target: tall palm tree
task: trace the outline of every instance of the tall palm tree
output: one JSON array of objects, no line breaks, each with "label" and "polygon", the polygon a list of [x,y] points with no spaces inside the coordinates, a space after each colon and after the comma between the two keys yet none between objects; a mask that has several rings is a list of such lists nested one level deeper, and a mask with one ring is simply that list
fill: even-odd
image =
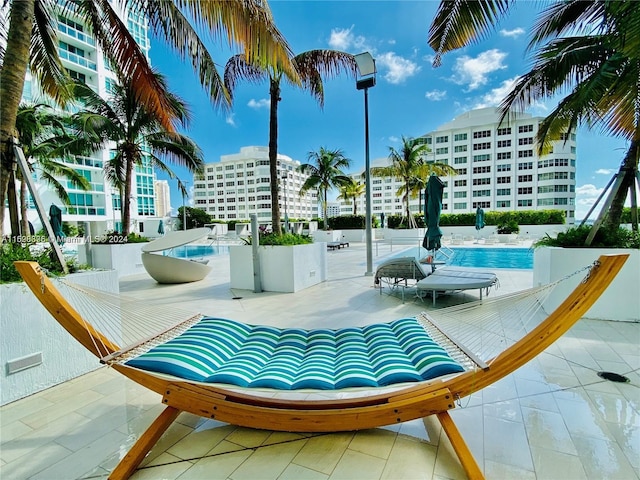
[{"label": "tall palm tree", "polygon": [[[177,178],[167,163],[168,162],[187,168],[191,172],[200,172],[204,165],[202,153],[197,145],[187,136],[174,132],[178,125],[187,126],[189,119],[189,113],[185,104],[177,95],[169,94],[170,109],[164,113],[173,117],[174,131],[166,129],[159,118],[141,102],[132,82],[122,79],[121,85],[115,86],[111,97],[105,100],[84,84],[77,84],[75,89],[78,97],[85,105],[85,109],[74,115],[74,124],[78,131],[77,142],[92,145],[96,150],[114,142],[115,146],[111,160],[104,166],[106,178],[119,189],[122,208],[122,235],[128,235],[130,227],[131,188],[136,166],[141,166],[147,161],[153,166],[167,173],[170,178]],[[163,76],[156,74],[157,80],[168,91]],[[184,194],[185,186],[179,182]]]},{"label": "tall palm tree", "polygon": [[321,197],[324,220],[324,229],[328,230],[327,205],[327,195],[329,190],[334,187],[339,188],[352,182],[352,179],[345,174],[343,170],[350,166],[351,160],[344,156],[343,152],[339,149],[331,150],[322,147],[316,152],[313,151],[308,153],[308,161],[313,163],[306,163],[299,166],[298,171],[309,176],[300,189],[300,196],[312,189],[317,189]]},{"label": "tall palm tree", "polygon": [[428,146],[419,139],[402,136],[402,146],[398,151],[393,147],[389,147],[390,152],[389,157],[390,165],[383,167],[374,167],[370,169],[371,176],[381,177],[393,177],[403,182],[395,195],[401,196],[405,205],[405,214],[408,228],[416,228],[416,222],[410,212],[409,199],[417,194],[432,173],[441,176],[451,175],[455,174],[455,169],[447,164],[425,161],[424,157],[430,150]]},{"label": "tall palm tree", "polygon": [[[524,108],[542,98],[550,98],[561,92],[569,91],[554,110],[541,124],[538,135],[539,150],[543,153],[551,140],[559,139],[561,133],[572,131],[580,124],[598,128],[630,142],[618,173],[621,183],[608,211],[605,228],[616,228],[620,225],[624,202],[637,177],[640,154],[640,8],[640,2],[597,0],[588,2],[569,0],[551,4],[542,11],[535,24],[529,49],[535,51],[532,69],[521,77],[501,105],[504,119],[511,107]],[[514,0],[466,2],[462,0],[442,1],[429,33],[429,43],[436,51],[436,64],[443,53],[466,45],[483,37],[509,9]],[[637,230],[637,217],[633,226]]]},{"label": "tall palm tree", "polygon": [[365,183],[359,182],[352,180],[351,182],[340,187],[340,195],[336,198],[338,199],[346,200],[353,199],[353,215],[357,215],[357,204],[356,200],[365,194]]},{"label": "tall palm tree", "polygon": [[[8,15],[0,15],[0,38],[6,39],[6,47],[0,50],[0,178],[0,205],[4,205],[8,186],[12,177],[13,152],[9,140],[15,136],[15,122],[28,68],[47,94],[63,103],[71,94],[64,86],[68,78],[60,62],[57,51],[56,16],[59,11],[71,11],[83,19],[114,68],[121,70],[123,77],[131,79],[140,100],[152,110],[167,130],[172,131],[171,118],[163,114],[172,102],[156,79],[146,57],[127,28],[127,23],[117,15],[116,11],[126,11],[133,5],[148,19],[150,28],[183,58],[188,58],[215,106],[229,105],[230,98],[219,75],[214,61],[195,27],[217,38],[226,38],[230,46],[239,46],[253,63],[260,65],[278,64],[282,70],[294,75],[290,50],[274,23],[267,3],[262,0],[198,1],[171,0],[157,1],[99,0],[8,0]],[[0,208],[0,237],[3,233],[4,208]],[[17,210],[15,203],[9,196],[11,210]],[[12,231],[16,232],[19,225],[12,223]]]},{"label": "tall palm tree", "polygon": [[287,71],[278,64],[267,66],[257,64],[244,54],[236,55],[230,58],[225,66],[224,81],[229,92],[233,94],[239,80],[243,79],[255,83],[268,79],[270,87],[269,153],[272,215],[272,226],[274,233],[281,234],[280,212],[278,198],[279,191],[277,162],[278,144],[278,103],[281,99],[281,82],[284,77],[290,83],[310,92],[322,109],[324,102],[324,87],[323,80],[334,78],[344,71],[352,74],[355,78],[357,67],[353,55],[344,52],[333,50],[310,50],[293,57],[294,72]]},{"label": "tall palm tree", "polygon": [[[19,106],[16,122],[16,129],[20,146],[32,172],[37,170],[40,178],[52,189],[64,204],[70,204],[70,199],[66,187],[57,179],[62,178],[67,180],[76,188],[87,191],[90,187],[88,180],[70,165],[58,160],[58,149],[70,140],[63,123],[69,119],[54,113],[48,104],[23,104]],[[20,186],[19,200],[21,224],[20,229],[24,236],[29,232],[27,213],[27,183],[22,179]],[[84,153],[78,150],[77,154]]]}]

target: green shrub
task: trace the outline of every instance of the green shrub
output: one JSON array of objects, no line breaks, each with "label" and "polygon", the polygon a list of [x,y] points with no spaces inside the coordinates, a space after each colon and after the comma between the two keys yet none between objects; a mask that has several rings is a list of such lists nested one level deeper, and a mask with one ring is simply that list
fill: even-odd
[{"label": "green shrub", "polygon": [[[623,210],[621,217],[621,223],[626,224],[632,223],[631,222],[631,207],[625,207]],[[640,208],[637,208],[637,212],[639,219],[640,217]]]},{"label": "green shrub", "polygon": [[[309,236],[292,233],[286,233],[279,235],[272,233],[263,233],[261,232],[259,236],[259,241],[260,245],[268,245],[275,246],[273,245],[287,246],[307,244],[313,243],[313,238]],[[242,240],[248,245],[252,245],[252,236]]]},{"label": "green shrub", "polygon": [[365,215],[340,215],[342,216],[330,217],[328,220],[328,224],[329,228],[334,229],[344,230],[351,229],[365,229]]},{"label": "green shrub", "polygon": [[596,248],[600,247],[617,248],[627,248],[640,249],[640,233],[632,231],[622,227],[616,230],[609,230],[600,228],[590,246],[585,247],[585,241],[592,228],[591,226],[583,225],[584,226],[573,227],[564,232],[559,233],[555,238],[548,235],[534,243],[534,247],[547,246],[559,247]]},{"label": "green shrub", "polygon": [[519,232],[519,226],[517,222],[513,219],[512,219],[502,223],[498,224],[496,231],[499,234],[510,234]]},{"label": "green shrub", "polygon": [[[18,261],[33,261],[37,262],[50,274],[54,276],[63,274],[62,269],[58,261],[54,257],[51,248],[37,249],[32,246],[15,243],[5,243],[0,246],[1,251],[0,260],[0,283],[10,283],[23,281],[21,277],[14,266],[13,262]],[[72,259],[66,259],[69,274],[86,267],[78,264]]]}]

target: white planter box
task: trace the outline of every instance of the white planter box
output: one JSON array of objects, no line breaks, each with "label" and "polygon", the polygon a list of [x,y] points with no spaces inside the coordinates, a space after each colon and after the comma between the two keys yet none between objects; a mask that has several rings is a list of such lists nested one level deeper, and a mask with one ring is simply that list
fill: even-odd
[{"label": "white planter box", "polygon": [[[259,251],[262,287],[263,291],[284,292],[292,293],[317,284],[327,280],[327,248],[326,243],[321,242],[306,245],[286,246],[260,246]],[[230,246],[231,288],[250,290],[254,290],[254,280],[252,246]]]},{"label": "white planter box", "polygon": [[[542,247],[534,249],[533,285],[536,286],[550,283],[592,263],[602,254],[629,253],[630,256],[620,272],[608,288],[586,314],[585,318],[640,322],[640,251],[632,249],[576,248]],[[552,311],[565,299],[583,278],[585,274],[578,274],[558,285],[543,305],[547,311]]]},{"label": "white planter box", "polygon": [[317,230],[311,233],[311,235],[315,242],[334,242],[342,240],[342,230]]},{"label": "white planter box", "polygon": [[[365,229],[346,229],[342,231],[342,241],[360,243],[365,242]],[[372,229],[372,235],[376,232]]]},{"label": "white planter box", "polygon": [[[24,283],[0,285],[0,361],[3,370],[0,379],[0,404],[6,404],[84,374],[101,366],[97,358],[91,354],[57,323],[40,303]],[[75,283],[114,293],[119,291],[117,271],[91,271],[70,275],[68,278]],[[7,362],[41,353],[42,363],[27,369],[8,375]]]},{"label": "white planter box", "polygon": [[119,278],[135,274],[146,273],[141,258],[141,247],[147,243],[132,243],[130,244],[85,244],[83,248],[78,248],[78,261],[82,264],[89,264],[94,268],[108,270],[116,270]]}]

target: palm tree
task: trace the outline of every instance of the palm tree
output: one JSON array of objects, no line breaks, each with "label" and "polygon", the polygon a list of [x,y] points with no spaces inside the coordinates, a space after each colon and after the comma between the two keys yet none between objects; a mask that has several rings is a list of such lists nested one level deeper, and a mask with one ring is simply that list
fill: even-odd
[{"label": "palm tree", "polygon": [[[115,86],[112,97],[105,100],[84,84],[76,84],[77,97],[84,102],[86,108],[74,115],[74,124],[79,132],[77,142],[92,145],[96,150],[105,146],[110,142],[116,143],[111,160],[106,163],[104,168],[106,178],[119,189],[122,208],[122,235],[128,235],[131,215],[130,211],[132,183],[136,166],[140,166],[147,162],[165,172],[171,178],[177,178],[166,161],[186,168],[192,172],[200,172],[204,165],[202,153],[196,144],[188,137],[165,128],[159,118],[141,102],[131,81],[122,80],[120,86]],[[189,120],[189,113],[185,104],[178,96],[170,94],[170,109],[164,113],[173,117],[174,128],[179,125],[186,126]],[[164,78],[156,73],[157,81],[168,91]],[[179,182],[182,192],[186,193],[184,184]]]},{"label": "palm tree", "polygon": [[[118,16],[116,11],[128,11],[132,2],[149,21],[150,28],[183,58],[188,58],[215,106],[229,106],[230,98],[218,73],[215,62],[194,27],[199,27],[216,38],[226,38],[230,46],[240,46],[252,63],[261,65],[278,64],[283,71],[293,74],[290,50],[274,23],[267,3],[261,0],[231,0],[219,2],[187,2],[180,0],[133,2],[122,0],[8,0],[6,15],[0,15],[0,38],[6,39],[6,45],[0,49],[0,160],[0,205],[4,205],[8,186],[12,177],[13,151],[9,140],[15,136],[15,122],[28,68],[46,93],[62,103],[71,96],[65,87],[68,77],[57,56],[56,19],[57,12],[72,11],[84,21],[114,68],[121,70],[123,78],[131,79],[140,101],[145,103],[168,131],[172,131],[171,118],[163,113],[170,106],[171,100],[156,79],[146,57],[127,28],[127,23]],[[3,233],[4,208],[0,208],[0,237]],[[17,211],[15,201],[9,196],[9,210]],[[12,221],[12,229],[15,234],[19,226]]]},{"label": "palm tree", "polygon": [[[640,2],[612,2],[605,0],[589,1],[570,0],[563,2],[554,2],[542,11],[536,22],[529,48],[535,50],[533,68],[520,78],[501,106],[504,118],[512,107],[524,108],[542,98],[550,98],[561,92],[569,91],[554,110],[541,124],[538,135],[539,150],[543,153],[551,140],[559,139],[561,134],[572,131],[580,124],[598,128],[629,141],[629,145],[618,173],[619,187],[614,194],[604,227],[617,229],[620,223],[625,200],[637,177],[640,154],[640,30]],[[477,40],[493,27],[499,18],[506,14],[513,1],[488,1],[470,2],[455,0],[442,2],[430,29],[429,43],[436,51],[436,64],[442,54]],[[637,216],[632,223],[637,230]]]},{"label": "palm tree", "polygon": [[[19,142],[31,171],[38,170],[40,176],[56,194],[64,204],[70,204],[70,199],[65,186],[57,178],[63,178],[67,180],[76,188],[87,191],[90,187],[88,180],[71,166],[63,162],[58,161],[58,149],[69,140],[64,124],[69,118],[51,112],[52,106],[41,104],[23,104],[19,106],[16,122],[16,129]],[[21,181],[19,199],[21,223],[20,229],[24,236],[29,232],[27,213],[27,185],[25,181]]]},{"label": "palm tree", "polygon": [[281,99],[281,80],[284,78],[292,84],[300,87],[310,92],[322,109],[324,102],[324,88],[323,81],[337,76],[343,71],[350,73],[355,77],[357,68],[353,55],[344,52],[333,50],[312,50],[301,53],[293,58],[294,72],[287,71],[277,64],[266,66],[257,64],[244,54],[236,55],[230,58],[225,66],[224,81],[229,92],[233,94],[239,80],[244,79],[254,83],[269,79],[270,90],[269,152],[272,214],[272,223],[273,233],[281,234],[280,211],[278,197],[279,193],[277,161],[278,145],[278,103]]},{"label": "palm tree", "polygon": [[336,198],[345,200],[352,199],[353,201],[353,215],[357,215],[357,205],[356,200],[365,194],[365,184],[361,182],[352,181],[347,184],[340,187],[340,195]]},{"label": "palm tree", "polygon": [[427,144],[418,139],[402,136],[402,147],[398,151],[393,147],[389,147],[390,152],[389,158],[391,165],[383,167],[374,167],[370,169],[371,175],[381,177],[393,177],[403,182],[402,186],[397,191],[397,196],[402,196],[405,204],[405,214],[408,228],[416,228],[415,218],[410,214],[409,199],[417,194],[432,173],[441,176],[451,175],[455,174],[455,169],[447,164],[425,161],[424,157],[430,150]]},{"label": "palm tree", "polygon": [[345,157],[342,151],[338,149],[330,150],[322,147],[316,152],[309,152],[307,157],[309,161],[314,163],[306,163],[299,166],[298,171],[309,176],[300,189],[300,196],[312,189],[317,189],[321,197],[324,220],[324,230],[328,230],[327,205],[327,198],[328,190],[334,187],[340,188],[354,181],[344,173],[343,169],[350,167],[351,160]]}]

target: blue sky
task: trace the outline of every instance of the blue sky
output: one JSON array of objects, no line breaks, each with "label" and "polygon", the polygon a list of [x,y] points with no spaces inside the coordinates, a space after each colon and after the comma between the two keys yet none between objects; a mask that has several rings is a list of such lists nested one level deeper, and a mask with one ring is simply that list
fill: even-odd
[{"label": "blue sky", "polygon": [[[372,159],[388,156],[389,147],[399,148],[401,136],[415,137],[433,130],[469,109],[498,105],[516,78],[528,70],[529,62],[526,47],[539,2],[518,2],[494,32],[477,44],[445,55],[441,68],[432,68],[433,51],[427,43],[428,29],[439,3],[434,1],[301,1],[277,0],[270,3],[276,23],[295,53],[313,49],[336,49],[355,54],[368,51],[375,57],[378,71],[377,85],[369,91],[370,154]],[[241,83],[235,92],[233,109],[226,111],[216,110],[212,106],[188,63],[183,63],[161,43],[152,40],[151,59],[155,67],[167,77],[171,88],[188,102],[194,117],[187,133],[204,151],[206,163],[219,161],[221,155],[236,153],[243,146],[268,144],[269,114],[269,88],[267,82],[257,85]],[[309,94],[283,82],[279,112],[279,152],[302,162],[306,161],[308,153],[323,147],[342,150],[352,161],[351,172],[364,171],[364,101],[362,92],[356,90],[354,80],[345,76],[325,82],[325,105],[323,110]],[[625,142],[582,128],[578,133],[576,219],[582,218],[620,164],[625,150]],[[208,44],[222,74],[226,62],[235,52],[213,41]],[[533,106],[528,113],[543,116],[555,106],[554,100]],[[183,204],[174,180],[171,184],[171,203],[175,209]],[[179,177],[193,184],[189,174],[176,167]]]}]

